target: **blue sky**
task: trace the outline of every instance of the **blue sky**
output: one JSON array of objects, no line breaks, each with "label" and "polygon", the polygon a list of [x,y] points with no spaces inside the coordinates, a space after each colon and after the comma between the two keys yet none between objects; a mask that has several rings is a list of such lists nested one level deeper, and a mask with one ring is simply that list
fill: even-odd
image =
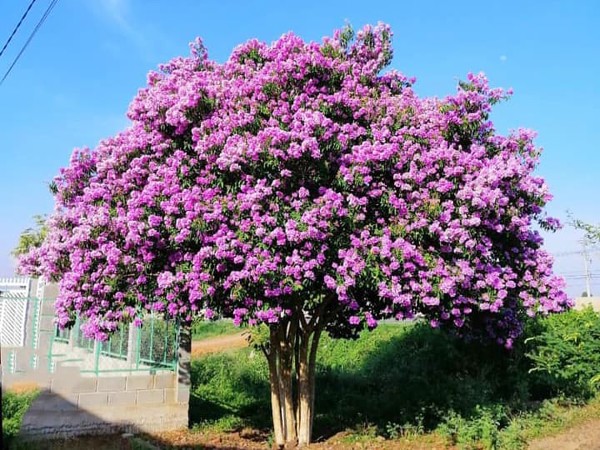
[{"label": "blue sky", "polygon": [[[224,62],[235,45],[254,37],[268,42],[291,30],[308,40],[317,40],[349,22],[356,27],[383,20],[391,25],[395,34],[393,67],[417,79],[416,89],[419,94],[443,96],[454,91],[457,81],[470,72],[485,71],[493,85],[515,89],[513,100],[498,107],[494,117],[499,132],[522,126],[539,131],[537,143],[545,149],[538,172],[547,179],[555,198],[547,211],[562,219],[568,210],[583,220],[600,223],[598,176],[600,169],[600,32],[600,2],[590,1],[421,1],[255,1],[61,0],[0,89],[0,276],[12,275],[14,264],[9,255],[21,231],[32,224],[32,215],[50,212],[54,204],[46,186],[61,166],[65,166],[74,147],[93,146],[102,138],[116,133],[128,124],[124,113],[137,90],[144,85],[147,72],[173,57],[188,53],[188,42],[201,35],[213,59]],[[51,0],[38,0],[24,25],[0,60],[2,76]],[[557,257],[556,271],[569,276],[569,292],[575,296],[583,291],[583,281],[572,277],[583,272],[583,260],[579,255]],[[30,0],[13,0],[0,4],[0,40],[2,45]],[[580,234],[569,228],[547,237],[547,248],[554,253],[578,251]],[[593,270],[600,275],[600,262],[592,262]],[[594,280],[593,287],[600,294],[600,278]]]}]

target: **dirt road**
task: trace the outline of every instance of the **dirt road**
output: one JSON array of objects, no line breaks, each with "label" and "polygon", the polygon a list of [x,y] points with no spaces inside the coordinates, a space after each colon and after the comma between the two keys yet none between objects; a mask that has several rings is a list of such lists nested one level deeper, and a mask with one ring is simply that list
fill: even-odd
[{"label": "dirt road", "polygon": [[241,332],[236,334],[220,336],[194,341],[192,343],[192,355],[196,356],[219,352],[227,350],[246,347],[248,344],[245,337]]},{"label": "dirt road", "polygon": [[555,436],[552,436],[537,440],[531,443],[528,450],[600,450],[600,419],[589,421],[568,429]]}]

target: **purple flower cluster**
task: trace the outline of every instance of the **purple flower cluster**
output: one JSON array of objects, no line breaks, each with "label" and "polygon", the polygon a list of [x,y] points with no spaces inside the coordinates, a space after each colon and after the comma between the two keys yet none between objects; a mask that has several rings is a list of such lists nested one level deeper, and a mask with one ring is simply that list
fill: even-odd
[{"label": "purple flower cluster", "polygon": [[299,311],[307,317],[325,311],[332,330],[374,328],[380,319],[425,315],[433,326],[449,326],[468,334],[485,333],[508,347],[519,334],[523,317],[562,311],[570,306],[562,280],[552,275],[552,262],[534,225],[555,229],[558,222],[544,216],[543,207],[551,197],[543,180],[533,175],[539,154],[529,130],[518,130],[505,137],[497,134],[488,118],[492,106],[509,94],[489,87],[484,75],[469,75],[455,95],[442,99],[418,97],[411,87],[413,81],[394,71],[382,72],[392,59],[391,32],[387,25],[367,26],[353,36],[345,29],[320,43],[307,43],[289,33],[270,45],[253,40],[236,48],[224,65],[209,60],[200,40],[194,44],[191,57],[175,59],[149,75],[148,84],[131,103],[128,114],[133,125],[116,136],[101,142],[95,150],[75,150],[70,164],[56,179],[56,212],[50,220],[47,243],[21,259],[21,270],[61,281],[57,307],[59,324],[69,324],[77,313],[88,319],[83,332],[102,339],[122,321],[136,321],[144,311],[156,311],[188,322],[195,316],[229,315],[239,324],[274,323]]}]

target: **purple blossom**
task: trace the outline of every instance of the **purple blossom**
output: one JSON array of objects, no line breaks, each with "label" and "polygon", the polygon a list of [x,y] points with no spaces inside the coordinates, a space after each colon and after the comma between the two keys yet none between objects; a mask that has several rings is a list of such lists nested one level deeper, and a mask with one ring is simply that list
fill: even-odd
[{"label": "purple blossom", "polygon": [[139,311],[154,311],[188,321],[195,314],[209,319],[216,314],[232,317],[236,324],[275,324],[289,319],[295,308],[312,316],[323,303],[348,319],[338,321],[339,330],[374,328],[380,319],[424,314],[432,326],[450,326],[465,334],[485,334],[511,347],[524,317],[563,311],[571,306],[561,279],[553,275],[551,260],[534,225],[553,230],[560,224],[544,215],[543,206],[552,198],[544,181],[534,174],[540,153],[531,130],[519,129],[506,136],[498,135],[488,117],[493,105],[510,94],[490,87],[483,74],[469,74],[455,94],[442,99],[417,97],[409,78],[395,71],[382,72],[392,59],[391,29],[381,24],[358,31],[355,41],[343,44],[339,32],[319,44],[307,43],[290,33],[269,45],[254,40],[236,48],[226,63],[211,62],[200,40],[193,43],[191,57],[175,59],[148,75],[148,84],[134,99],[128,111],[131,127],[91,149],[75,149],[68,166],[56,176],[56,211],[49,221],[47,242],[20,259],[21,270],[61,281],[56,320],[63,327],[76,312],[87,321],[82,329],[86,335],[106,338],[122,320],[140,324]]}]

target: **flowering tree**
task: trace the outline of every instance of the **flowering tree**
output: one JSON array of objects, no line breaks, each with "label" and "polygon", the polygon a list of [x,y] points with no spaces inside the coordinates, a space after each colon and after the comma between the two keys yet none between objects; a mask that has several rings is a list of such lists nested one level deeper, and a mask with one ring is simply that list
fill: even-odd
[{"label": "flowering tree", "polygon": [[224,65],[209,60],[200,41],[193,45],[191,57],[175,59],[148,76],[148,86],[140,91],[129,108],[130,127],[92,150],[77,150],[53,184],[58,209],[49,221],[46,243],[22,258],[22,269],[60,280],[60,295],[56,303],[59,325],[70,326],[78,313],[86,322],[81,328],[87,335],[103,339],[123,321],[140,322],[142,313],[153,310],[188,324],[195,315],[210,319],[215,313],[232,317],[236,323],[267,328],[269,338],[260,344],[269,364],[275,441],[279,445],[310,442],[313,413],[315,362],[320,335],[325,331],[336,337],[350,337],[386,318],[406,319],[422,313],[433,326],[449,327],[464,335],[492,338],[508,348],[519,334],[524,317],[561,311],[569,306],[561,281],[552,275],[550,257],[541,248],[542,240],[532,225],[554,230],[558,222],[544,216],[542,208],[551,197],[542,179],[532,175],[539,154],[530,131],[519,130],[505,137],[497,135],[488,117],[492,105],[507,96],[503,91],[489,88],[483,75],[469,75],[456,94],[445,99],[419,98],[411,88],[412,81],[395,71],[382,72],[392,59],[391,32],[386,25],[363,28],[356,36],[347,28],[320,43],[307,43],[289,33],[270,45],[254,40],[237,47]]}]

